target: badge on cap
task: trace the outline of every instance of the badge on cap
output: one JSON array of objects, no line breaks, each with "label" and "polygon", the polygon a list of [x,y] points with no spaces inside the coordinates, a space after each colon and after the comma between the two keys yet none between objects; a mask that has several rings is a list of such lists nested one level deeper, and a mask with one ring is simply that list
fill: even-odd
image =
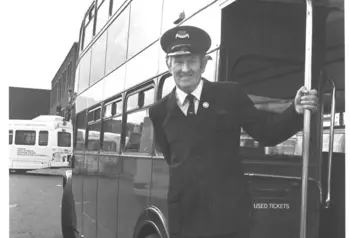
[{"label": "badge on cap", "polygon": [[204,102],[203,105],[204,108],[208,108],[209,107],[209,103],[208,102]]},{"label": "badge on cap", "polygon": [[188,33],[184,30],[180,30],[182,31],[178,31],[175,36],[176,40],[177,38],[181,39],[185,39],[188,38],[189,40],[190,37]]}]

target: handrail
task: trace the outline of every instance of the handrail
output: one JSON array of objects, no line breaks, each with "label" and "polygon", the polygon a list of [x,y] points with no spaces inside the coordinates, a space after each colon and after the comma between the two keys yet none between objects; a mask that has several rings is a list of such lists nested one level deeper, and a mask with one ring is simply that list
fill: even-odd
[{"label": "handrail", "polygon": [[[310,133],[311,110],[304,110],[304,119],[303,142],[303,156],[302,179],[302,187],[301,208],[300,231],[300,238],[306,238],[307,228],[307,206],[308,184],[309,155]],[[305,48],[305,73],[304,84],[307,89],[311,90],[312,76],[312,53],[313,31],[313,0],[306,0],[306,17]]]},{"label": "handrail", "polygon": [[327,173],[327,185],[324,202],[323,201],[324,205],[325,208],[329,208],[330,204],[331,182],[332,158],[333,156],[334,134],[335,114],[336,100],[336,86],[334,81],[322,72],[322,76],[318,86],[319,91],[320,103],[320,116],[321,118],[320,123],[321,133],[320,144],[322,147],[323,133],[323,123],[324,105],[323,96],[325,95],[321,92],[323,92],[325,84],[327,81],[332,86],[332,90],[331,111],[330,129],[329,140],[328,166]]}]

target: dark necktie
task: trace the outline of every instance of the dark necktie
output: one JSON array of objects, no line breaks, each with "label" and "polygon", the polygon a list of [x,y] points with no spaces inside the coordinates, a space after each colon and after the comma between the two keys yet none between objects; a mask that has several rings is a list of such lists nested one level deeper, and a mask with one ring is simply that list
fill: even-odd
[{"label": "dark necktie", "polygon": [[192,94],[188,94],[186,97],[187,101],[188,99],[189,105],[187,112],[187,116],[194,116],[195,114],[194,100],[194,96]]}]

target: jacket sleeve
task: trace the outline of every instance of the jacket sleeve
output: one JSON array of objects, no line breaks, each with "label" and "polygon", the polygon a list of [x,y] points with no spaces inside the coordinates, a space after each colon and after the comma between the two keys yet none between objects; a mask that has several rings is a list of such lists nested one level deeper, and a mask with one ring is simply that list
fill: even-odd
[{"label": "jacket sleeve", "polygon": [[162,128],[162,122],[159,115],[158,116],[154,107],[151,107],[149,112],[150,118],[152,122],[154,130],[154,136],[156,147],[157,148],[159,148],[168,164],[170,164],[170,147],[165,135],[165,134]]},{"label": "jacket sleeve", "polygon": [[303,116],[299,114],[295,111],[294,103],[285,110],[280,114],[271,113],[258,110],[243,89],[238,90],[239,98],[239,102],[240,122],[244,130],[251,136],[256,140],[266,146],[273,146],[282,142],[286,140],[298,132],[302,128],[303,122]]}]

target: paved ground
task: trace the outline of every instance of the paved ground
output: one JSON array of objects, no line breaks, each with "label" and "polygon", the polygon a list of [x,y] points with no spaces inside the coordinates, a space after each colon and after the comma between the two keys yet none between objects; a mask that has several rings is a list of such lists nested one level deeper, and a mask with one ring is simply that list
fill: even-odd
[{"label": "paved ground", "polygon": [[[10,174],[9,181],[10,203],[9,207],[10,211],[10,238],[62,238],[60,224],[60,210],[62,191],[62,176],[39,176],[38,171],[37,174],[33,173],[29,174]],[[57,174],[62,173],[61,169],[56,171],[42,171],[42,174]]]}]

